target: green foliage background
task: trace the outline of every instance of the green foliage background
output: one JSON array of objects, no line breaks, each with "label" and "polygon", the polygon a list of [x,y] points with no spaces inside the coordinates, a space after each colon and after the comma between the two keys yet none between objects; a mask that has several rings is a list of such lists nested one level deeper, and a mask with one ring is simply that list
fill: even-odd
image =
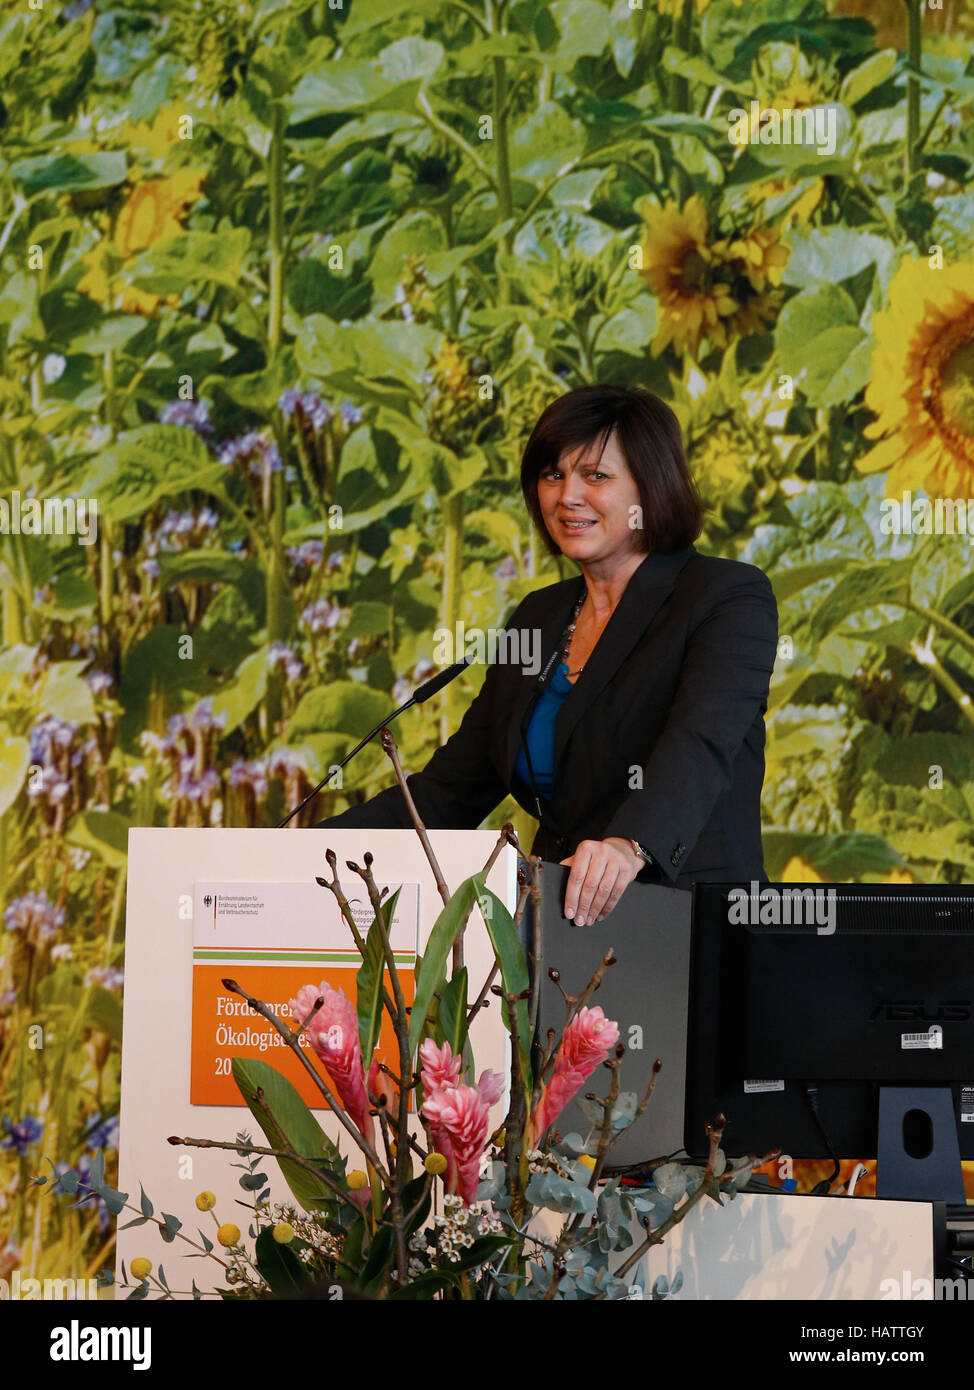
[{"label": "green foliage background", "polygon": [[[0,20],[0,496],[97,499],[98,540],[1,534],[0,867],[5,914],[0,1070],[6,1180],[0,1215],[0,1274],[21,1263],[35,1274],[96,1271],[108,1262],[113,1228],[105,1210],[61,1210],[28,1186],[45,1159],[80,1169],[115,1146],[126,832],[129,824],[272,824],[431,664],[437,627],[497,625],[526,592],[566,574],[531,533],[516,481],[522,444],[544,404],[571,386],[597,380],[647,385],[674,404],[710,513],[699,548],[761,564],[775,582],[784,637],[769,708],[765,859],[771,878],[969,880],[973,863],[974,584],[966,536],[889,537],[879,524],[887,477],[866,464],[870,388],[900,391],[928,463],[944,456],[963,481],[974,466],[974,415],[963,402],[974,316],[970,19],[963,6],[825,4],[823,0],[649,0],[631,10],[625,0],[375,0],[116,5],[80,0],[68,5],[5,3]],[[956,284],[954,358],[915,361],[916,378],[880,382],[879,354],[902,331],[884,312],[897,268],[940,247]],[[835,153],[728,141],[728,112],[750,102],[831,106],[839,129]],[[453,684],[433,719],[412,716],[398,728],[404,765],[418,768],[457,722],[475,689]],[[667,303],[668,282],[702,301],[719,285],[734,303],[721,332],[693,336]],[[390,780],[376,748],[356,761],[355,780],[318,801],[314,820]],[[915,405],[949,370],[963,373],[953,435]]]}]

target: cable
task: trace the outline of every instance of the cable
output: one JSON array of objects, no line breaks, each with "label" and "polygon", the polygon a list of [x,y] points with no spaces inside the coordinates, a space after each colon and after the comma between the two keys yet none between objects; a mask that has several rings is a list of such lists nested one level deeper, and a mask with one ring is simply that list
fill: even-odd
[{"label": "cable", "polygon": [[820,1114],[818,1099],[819,1093],[817,1084],[811,1083],[802,1083],[802,1088],[807,1102],[829,1156],[832,1160],[834,1166],[832,1174],[826,1179],[822,1180],[814,1186],[810,1195],[831,1195],[831,1189],[832,1185],[840,1173],[840,1163],[833,1149]]}]

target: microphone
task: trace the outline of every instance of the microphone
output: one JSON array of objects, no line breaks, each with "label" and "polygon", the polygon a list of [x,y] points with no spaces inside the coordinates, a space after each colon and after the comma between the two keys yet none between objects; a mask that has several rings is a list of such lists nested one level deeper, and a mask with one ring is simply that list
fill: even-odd
[{"label": "microphone", "polygon": [[316,796],[333,776],[335,771],[340,771],[379,731],[412,706],[424,703],[458,676],[472,663],[464,658],[448,667],[422,684],[405,703],[400,706],[368,732],[341,762],[337,767],[332,769],[284,818],[275,828],[282,828]]}]

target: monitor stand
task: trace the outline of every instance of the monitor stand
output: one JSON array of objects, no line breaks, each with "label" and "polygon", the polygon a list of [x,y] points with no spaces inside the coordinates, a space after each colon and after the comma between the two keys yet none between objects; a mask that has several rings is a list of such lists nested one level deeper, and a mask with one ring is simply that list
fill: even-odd
[{"label": "monitor stand", "polygon": [[881,1086],[879,1095],[876,1196],[884,1198],[965,1203],[965,1194],[952,1093],[949,1087],[912,1086],[902,1087]]}]

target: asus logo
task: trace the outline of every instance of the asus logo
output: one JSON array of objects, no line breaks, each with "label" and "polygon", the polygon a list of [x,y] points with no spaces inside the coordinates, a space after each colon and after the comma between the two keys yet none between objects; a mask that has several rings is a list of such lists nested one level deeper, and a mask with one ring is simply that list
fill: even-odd
[{"label": "asus logo", "polygon": [[937,1001],[936,1006],[926,1006],[921,1000],[884,1000],[879,1003],[870,1015],[870,1021],[882,1020],[895,1023],[918,1022],[951,1022],[968,1021],[972,1017],[970,1000],[959,1000]]}]

